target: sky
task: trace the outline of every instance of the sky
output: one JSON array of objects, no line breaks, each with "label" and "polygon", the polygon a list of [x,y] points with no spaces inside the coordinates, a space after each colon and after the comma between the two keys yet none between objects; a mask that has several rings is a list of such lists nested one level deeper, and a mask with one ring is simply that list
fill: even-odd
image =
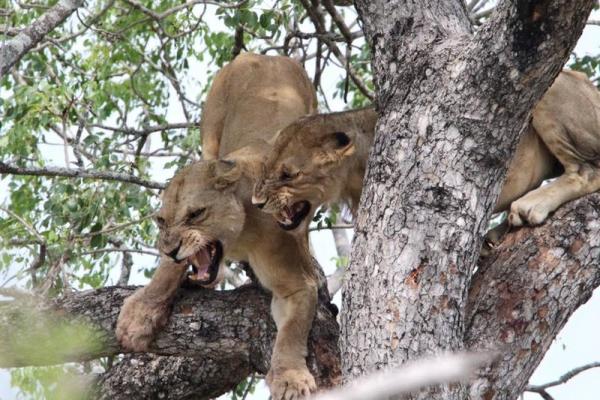
[{"label": "sky", "polygon": [[[539,384],[554,380],[572,368],[600,360],[600,342],[598,338],[600,326],[600,290],[595,291],[593,297],[573,315],[555,340],[552,346],[531,378],[531,383]],[[596,400],[600,391],[600,369],[595,369],[581,374],[564,385],[549,390],[556,400]],[[328,275],[336,269],[334,259],[337,255],[330,230],[311,233],[311,241],[316,257]],[[574,51],[579,55],[589,54],[594,55],[600,54],[600,26],[587,26]],[[16,391],[10,387],[10,376],[7,370],[0,369],[0,400],[9,400],[16,399]],[[49,147],[47,152],[51,165],[64,166],[62,148]],[[152,179],[159,181],[164,181],[172,176],[173,172],[156,165],[154,169]],[[134,265],[141,267],[155,262],[152,256],[134,255]],[[268,398],[268,391],[262,383],[255,393],[249,396],[248,399],[263,400]],[[145,284],[148,280],[134,267],[129,284]],[[329,100],[333,111],[342,110],[345,105],[340,99]],[[174,107],[170,111],[169,120],[174,121],[182,120],[180,111]],[[323,76],[322,81],[326,86],[329,81],[333,89],[333,84],[339,80],[335,75]],[[6,195],[6,186],[0,181],[0,202],[3,202]],[[540,399],[539,395],[526,393],[523,399],[528,400]],[[116,282],[119,273],[116,269],[108,284]],[[334,300],[340,307],[341,297],[339,293]],[[595,12],[594,19],[600,19],[600,12]],[[352,231],[346,232],[351,237]],[[228,399],[228,395],[221,398]]]}]

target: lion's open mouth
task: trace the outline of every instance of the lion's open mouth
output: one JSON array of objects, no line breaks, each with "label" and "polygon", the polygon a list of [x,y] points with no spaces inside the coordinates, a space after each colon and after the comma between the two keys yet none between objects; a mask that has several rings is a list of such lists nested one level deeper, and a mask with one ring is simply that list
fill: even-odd
[{"label": "lion's open mouth", "polygon": [[291,207],[287,206],[284,209],[281,215],[282,219],[278,221],[278,225],[285,230],[292,230],[298,227],[300,224],[309,213],[311,208],[311,203],[305,200],[294,203]]},{"label": "lion's open mouth", "polygon": [[218,275],[220,263],[223,256],[223,248],[221,243],[217,240],[209,243],[197,252],[186,259],[192,270],[188,275],[188,278],[195,283],[202,285],[208,285],[214,282]]}]

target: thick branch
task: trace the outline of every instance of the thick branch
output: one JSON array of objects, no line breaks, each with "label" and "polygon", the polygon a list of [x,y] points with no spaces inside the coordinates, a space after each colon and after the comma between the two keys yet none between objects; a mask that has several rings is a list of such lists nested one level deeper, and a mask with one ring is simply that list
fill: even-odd
[{"label": "thick branch", "polygon": [[[141,389],[144,383],[153,384],[142,390],[156,394],[187,375],[193,384],[186,384],[203,398],[231,390],[238,379],[252,372],[264,373],[268,371],[271,351],[275,336],[275,327],[270,315],[269,295],[254,286],[247,286],[233,291],[181,290],[175,302],[173,314],[167,326],[150,348],[150,352],[161,355],[192,357],[198,361],[190,366],[175,358],[144,363],[127,361],[115,371],[110,371],[100,381],[102,394],[114,393],[115,398],[125,398],[122,394]],[[17,303],[1,304],[0,329],[3,333],[0,339],[0,368],[87,360],[122,353],[113,334],[122,301],[133,292],[132,288],[111,287],[96,290],[70,294],[55,301],[49,305],[37,305],[33,314]],[[334,317],[324,305],[320,307],[309,340],[309,366],[322,386],[328,387],[336,384],[340,374],[337,344],[338,327]],[[73,326],[81,333],[83,345],[57,347],[57,336],[78,337],[73,333],[58,335],[62,330]],[[161,363],[172,363],[170,371],[181,371],[170,375],[166,372],[153,377],[152,372],[160,370]],[[82,328],[81,321],[90,324],[92,328]],[[194,374],[182,375],[183,371],[192,371]]]},{"label": "thick branch", "polygon": [[134,184],[150,188],[159,189],[163,189],[166,185],[163,183],[145,180],[135,176],[127,174],[115,172],[63,168],[59,167],[46,167],[42,168],[28,167],[20,167],[16,165],[7,163],[0,161],[0,174],[26,175],[31,176],[63,177],[74,178],[85,178],[101,180],[116,181]]},{"label": "thick branch", "polygon": [[161,356],[150,354],[126,355],[122,361],[115,365],[107,372],[101,375],[95,385],[96,391],[94,397],[99,400],[158,399],[170,400],[213,399],[232,389],[242,380],[253,372],[250,363],[237,357],[220,359],[166,356]]},{"label": "thick branch", "polygon": [[37,20],[14,37],[0,47],[0,79],[4,76],[14,64],[18,62],[27,52],[42,40],[45,36],[68,18],[75,10],[83,5],[83,0],[61,0]]},{"label": "thick branch", "polygon": [[525,388],[529,378],[543,357],[555,337],[575,310],[590,298],[594,289],[600,285],[600,268],[597,261],[600,251],[600,194],[594,194],[563,206],[549,222],[538,228],[523,228],[509,234],[490,256],[484,259],[473,280],[469,296],[466,343],[469,348],[500,350],[501,356],[496,363],[482,373],[471,388],[471,398],[502,399],[516,399]]}]

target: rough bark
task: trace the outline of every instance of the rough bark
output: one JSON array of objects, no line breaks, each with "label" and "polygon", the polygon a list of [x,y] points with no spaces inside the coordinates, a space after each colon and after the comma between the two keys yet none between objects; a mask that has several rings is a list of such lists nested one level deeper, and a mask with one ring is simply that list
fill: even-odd
[{"label": "rough bark", "polygon": [[[349,276],[346,280],[341,340],[344,378],[348,379],[366,372],[447,350],[461,350],[464,346],[464,315],[471,274],[478,258],[482,238],[518,137],[529,117],[531,109],[556,76],[580,34],[593,4],[591,0],[504,1],[476,35],[472,34],[469,20],[462,1],[356,1],[373,54],[373,69],[380,115],[357,220]],[[467,395],[465,386],[453,385],[422,394],[418,398],[462,398]]]},{"label": "rough bark", "polygon": [[[270,296],[259,288],[252,286],[230,291],[191,290],[181,289],[175,302],[173,313],[167,326],[159,335],[148,351],[154,354],[177,357],[156,358],[151,360],[128,358],[100,379],[98,394],[103,398],[128,398],[137,393],[143,393],[149,398],[179,399],[184,398],[208,398],[232,389],[239,380],[252,372],[267,373],[276,331],[270,313]],[[97,290],[70,294],[47,305],[36,305],[33,321],[31,311],[16,303],[2,304],[0,315],[0,367],[11,367],[29,365],[44,365],[69,361],[82,361],[125,352],[118,345],[113,332],[123,299],[132,293],[134,288],[109,287]],[[327,387],[337,384],[340,378],[339,355],[337,347],[338,325],[326,305],[321,304],[310,335],[308,365],[320,385]],[[84,322],[90,326],[85,335],[91,346],[82,346],[66,351],[40,353],[23,350],[23,346],[35,344],[36,348],[56,347],[56,330],[46,328],[62,324],[67,326]],[[182,356],[192,360],[189,364]]]},{"label": "rough bark", "polygon": [[0,77],[1,79],[11,68],[15,64],[31,49],[36,45],[50,32],[65,21],[75,10],[83,5],[83,0],[61,0],[29,26],[21,31],[14,37],[0,46]]},{"label": "rough bark", "polygon": [[600,194],[594,194],[561,207],[549,222],[540,228],[522,228],[508,235],[489,257],[484,259],[473,278],[466,315],[466,346],[472,349],[499,349],[501,356],[493,365],[482,372],[471,387],[471,398],[498,399],[515,399],[523,392],[529,377],[541,361],[553,340],[575,310],[590,298],[594,289],[600,286],[600,268],[599,263],[600,249]]},{"label": "rough bark", "polygon": [[212,399],[236,387],[236,385],[253,372],[251,365],[245,360],[238,357],[225,357],[220,359],[206,358],[161,356],[150,354],[128,355],[107,372],[101,375],[95,385],[95,392],[93,398],[105,400],[120,399],[170,399],[175,400]]}]

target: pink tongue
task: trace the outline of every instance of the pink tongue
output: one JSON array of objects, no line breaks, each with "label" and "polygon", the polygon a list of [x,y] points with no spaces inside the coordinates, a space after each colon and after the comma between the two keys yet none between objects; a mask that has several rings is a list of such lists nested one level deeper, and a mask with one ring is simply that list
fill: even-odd
[{"label": "pink tongue", "polygon": [[203,249],[197,253],[194,257],[194,264],[197,269],[196,279],[203,279],[205,274],[207,274],[211,261],[210,255],[208,249]]}]

